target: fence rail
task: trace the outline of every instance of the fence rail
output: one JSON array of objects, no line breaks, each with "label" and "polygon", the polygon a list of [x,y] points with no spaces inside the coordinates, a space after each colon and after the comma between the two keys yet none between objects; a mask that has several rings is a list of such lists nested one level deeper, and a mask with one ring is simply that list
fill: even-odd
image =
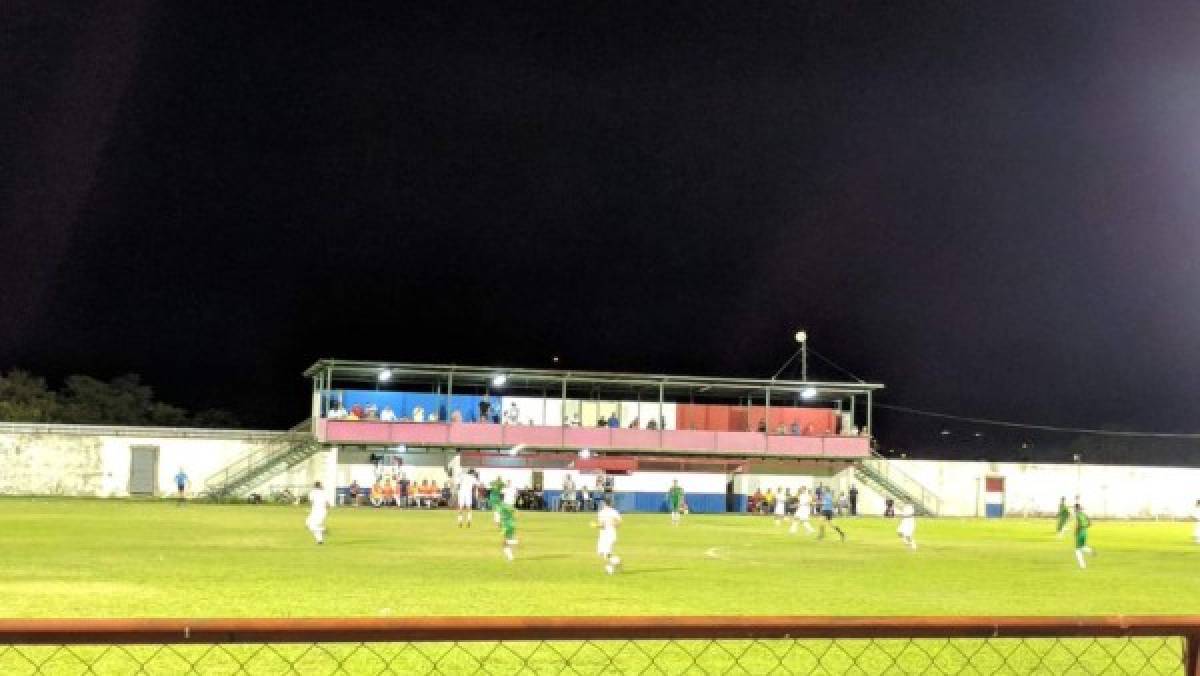
[{"label": "fence rail", "polygon": [[1199,676],[1200,616],[1012,617],[455,617],[413,618],[0,620],[0,673],[339,673],[731,673],[1182,673]]}]

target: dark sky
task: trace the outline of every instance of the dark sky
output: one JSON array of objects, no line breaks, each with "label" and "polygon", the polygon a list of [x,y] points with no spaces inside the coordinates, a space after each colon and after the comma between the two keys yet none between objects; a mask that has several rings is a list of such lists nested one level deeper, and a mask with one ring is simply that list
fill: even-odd
[{"label": "dark sky", "polygon": [[[1188,431],[1198,430],[1200,249],[1200,4],[1185,2],[1088,2],[897,3],[831,2],[546,3],[525,10],[438,1],[350,12],[284,3],[167,3],[145,0],[82,10],[74,3],[14,2],[0,9],[0,318],[0,369],[19,366],[47,375],[141,373],[163,398],[192,408],[229,407],[251,425],[284,426],[305,416],[307,386],[298,374],[318,356],[548,367],[552,353],[581,368],[768,377],[791,352],[793,330],[807,328],[813,347],[862,377],[887,384],[885,402],[975,416],[1075,426]],[[882,415],[877,432],[889,442],[919,444],[902,415]]]}]

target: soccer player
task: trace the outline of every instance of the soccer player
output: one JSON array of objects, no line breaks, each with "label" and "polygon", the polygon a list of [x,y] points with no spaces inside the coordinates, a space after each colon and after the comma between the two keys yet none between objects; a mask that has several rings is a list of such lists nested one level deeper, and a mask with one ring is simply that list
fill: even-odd
[{"label": "soccer player", "polygon": [[621,522],[621,517],[618,511],[611,507],[610,500],[606,498],[597,516],[597,521],[592,523],[600,529],[597,545],[597,553],[605,562],[605,570],[609,575],[614,574],[620,563],[620,558],[615,555],[613,551],[617,537],[617,529]]},{"label": "soccer player", "polygon": [[514,561],[514,553],[513,549],[518,543],[515,534],[515,511],[511,505],[503,502],[497,505],[497,513],[500,519],[500,525],[502,533],[502,548],[504,555],[508,561]]},{"label": "soccer player", "polygon": [[185,493],[189,480],[188,476],[182,467],[180,467],[179,472],[174,476],[177,489],[177,506],[183,506],[185,498]]},{"label": "soccer player", "polygon": [[812,510],[812,496],[808,491],[807,486],[802,486],[797,497],[797,508],[794,516],[795,520],[791,523],[790,533],[794,534],[798,531],[798,527],[802,524],[808,534],[812,534],[816,532],[812,527],[810,523],[810,518]]},{"label": "soccer player", "polygon": [[667,498],[671,513],[671,521],[673,526],[679,526],[681,518],[681,506],[683,502],[684,491],[676,478],[668,491]]},{"label": "soccer player", "polygon": [[1060,498],[1060,504],[1058,509],[1056,531],[1056,536],[1061,538],[1070,516],[1070,512],[1066,504],[1065,496]]},{"label": "soccer player", "polygon": [[819,532],[818,539],[824,539],[826,530],[826,524],[830,525],[839,534],[841,541],[845,541],[845,534],[838,526],[833,524],[834,506],[833,492],[830,490],[824,490],[821,495],[822,503],[821,502],[822,509],[821,513],[825,521],[821,524]]},{"label": "soccer player", "polygon": [[779,526],[787,516],[786,508],[788,496],[781,486],[776,493],[774,508],[774,525]]},{"label": "soccer player", "polygon": [[901,521],[896,534],[914,551],[917,547],[914,536],[915,530],[915,507],[910,503],[905,503],[901,510]]},{"label": "soccer player", "polygon": [[1075,526],[1075,555],[1080,568],[1085,570],[1086,566],[1084,554],[1094,555],[1094,551],[1087,543],[1087,532],[1090,525],[1090,520],[1079,503],[1074,505],[1076,519]]},{"label": "soccer player", "polygon": [[466,527],[470,528],[472,517],[472,510],[475,488],[478,483],[478,479],[472,470],[463,473],[458,483],[457,496],[458,500],[457,519],[458,527],[462,529],[465,519]]},{"label": "soccer player", "polygon": [[331,504],[329,496],[323,488],[320,481],[316,481],[308,497],[310,505],[310,513],[306,521],[306,525],[319,545],[324,543],[326,517]]},{"label": "soccer player", "polygon": [[501,517],[499,508],[501,503],[504,486],[504,482],[502,478],[498,476],[489,484],[489,491],[488,500],[490,508],[493,510],[494,523],[500,526]]},{"label": "soccer player", "polygon": [[504,504],[515,508],[518,494],[518,489],[515,487],[510,479],[505,482],[502,499],[503,503]]}]

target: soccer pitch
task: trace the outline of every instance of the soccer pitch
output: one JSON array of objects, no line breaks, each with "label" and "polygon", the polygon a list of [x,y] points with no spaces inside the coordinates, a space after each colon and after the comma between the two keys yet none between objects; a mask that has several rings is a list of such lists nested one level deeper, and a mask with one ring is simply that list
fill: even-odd
[{"label": "soccer pitch", "polygon": [[458,529],[453,511],[339,508],[330,513],[328,543],[318,547],[304,527],[305,507],[123,501],[8,498],[0,501],[4,546],[0,548],[0,617],[257,617],[505,615],[1007,615],[1186,614],[1200,607],[1200,586],[1195,577],[1200,547],[1191,543],[1191,523],[1094,521],[1089,537],[1097,552],[1086,571],[1076,567],[1070,537],[1055,539],[1052,520],[918,519],[916,552],[904,548],[895,534],[897,521],[872,517],[838,519],[848,540],[792,534],[766,516],[690,515],[675,529],[666,515],[626,514],[616,550],[625,563],[618,575],[604,575],[588,514],[518,513],[516,561],[506,562],[490,512],[476,511],[472,529]]}]

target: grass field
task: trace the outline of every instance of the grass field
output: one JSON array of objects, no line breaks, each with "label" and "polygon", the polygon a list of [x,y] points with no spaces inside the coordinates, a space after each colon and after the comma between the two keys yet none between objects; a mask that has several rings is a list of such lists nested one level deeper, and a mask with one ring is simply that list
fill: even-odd
[{"label": "grass field", "polygon": [[1200,547],[1191,543],[1191,524],[1164,522],[1095,522],[1090,535],[1097,552],[1086,571],[1076,568],[1069,538],[1055,539],[1049,520],[922,519],[917,524],[918,551],[904,549],[895,535],[896,521],[868,517],[838,521],[849,534],[847,542],[793,535],[764,517],[691,515],[679,529],[670,527],[667,515],[627,514],[616,549],[625,561],[622,573],[607,577],[594,553],[595,535],[585,514],[519,513],[517,561],[505,562],[490,513],[477,512],[474,529],[457,529],[452,512],[339,507],[330,514],[328,544],[317,547],[303,526],[306,510],[302,507],[190,504],[178,509],[172,503],[14,498],[1,500],[0,617],[246,617],[457,615],[788,614],[883,615],[916,614],[1187,614],[1200,609]]}]

